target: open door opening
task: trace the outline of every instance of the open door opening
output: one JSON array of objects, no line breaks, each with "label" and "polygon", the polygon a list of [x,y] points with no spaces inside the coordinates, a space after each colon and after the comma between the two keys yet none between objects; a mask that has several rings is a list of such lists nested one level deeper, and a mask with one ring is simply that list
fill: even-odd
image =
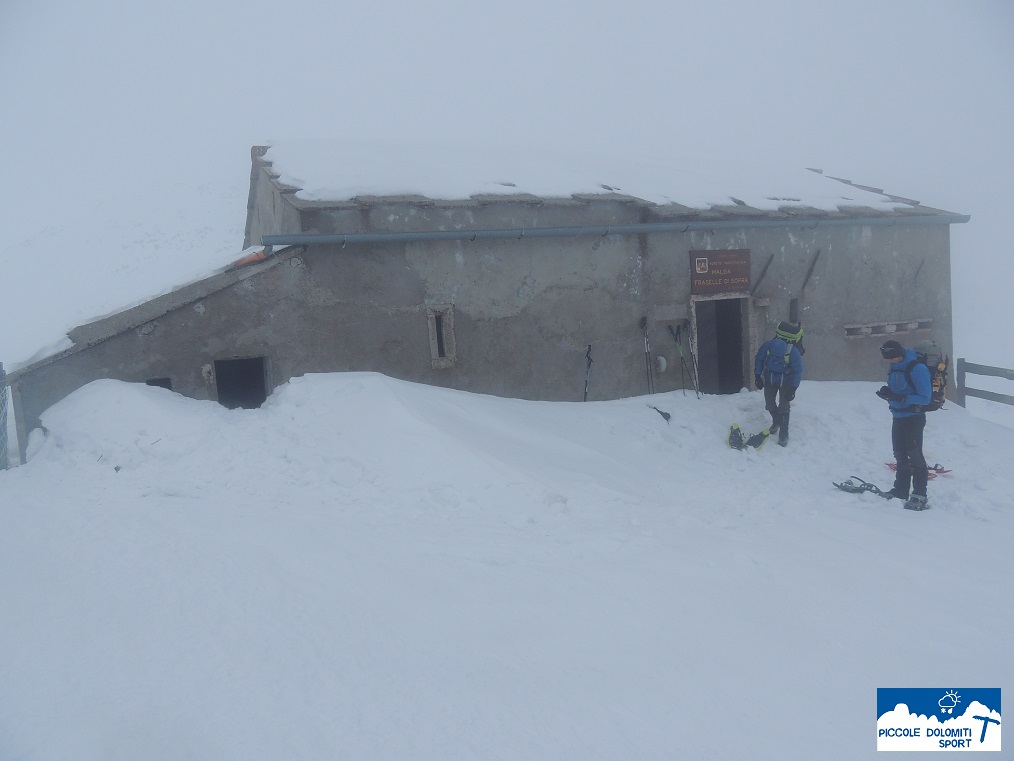
[{"label": "open door opening", "polygon": [[695,309],[700,388],[703,393],[720,394],[738,393],[743,386],[745,376],[744,367],[744,352],[743,299],[739,298],[695,301]]},{"label": "open door opening", "polygon": [[265,362],[264,356],[251,358],[226,360],[216,360],[214,364],[218,402],[230,409],[239,408],[251,409],[260,407],[267,397]]}]

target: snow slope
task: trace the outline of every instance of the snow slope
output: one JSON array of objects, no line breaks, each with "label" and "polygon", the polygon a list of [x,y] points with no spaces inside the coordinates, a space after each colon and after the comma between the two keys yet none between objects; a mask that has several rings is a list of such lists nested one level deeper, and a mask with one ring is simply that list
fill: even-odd
[{"label": "snow slope", "polygon": [[[525,402],[409,384],[372,373],[293,378],[256,411],[232,410],[144,386],[97,380],[48,410],[32,439],[30,463],[0,476],[0,759],[47,761],[102,759],[326,759],[857,759],[875,756],[876,687],[1009,686],[1014,675],[1011,549],[1014,433],[952,406],[929,417],[926,456],[954,469],[930,483],[932,510],[917,514],[874,496],[845,494],[830,484],[853,473],[889,486],[889,416],[872,383],[804,383],[794,404],[791,446],[740,453],[723,443],[731,421],[755,431],[765,421],[759,392],[697,398],[675,394],[586,404]],[[672,414],[668,424],[648,403]]]}]

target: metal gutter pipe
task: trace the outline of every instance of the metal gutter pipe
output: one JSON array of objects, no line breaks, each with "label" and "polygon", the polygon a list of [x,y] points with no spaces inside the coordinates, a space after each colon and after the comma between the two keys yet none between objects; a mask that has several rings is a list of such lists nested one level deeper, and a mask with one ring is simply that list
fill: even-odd
[{"label": "metal gutter pipe", "polygon": [[803,218],[779,220],[757,219],[640,223],[619,225],[489,229],[317,234],[310,233],[263,235],[260,242],[267,247],[297,245],[342,245],[364,243],[416,242],[430,241],[508,239],[622,235],[671,232],[708,231],[727,229],[795,227],[811,228],[837,226],[892,226],[966,223],[971,217],[967,215],[915,215],[902,217],[816,218]]}]

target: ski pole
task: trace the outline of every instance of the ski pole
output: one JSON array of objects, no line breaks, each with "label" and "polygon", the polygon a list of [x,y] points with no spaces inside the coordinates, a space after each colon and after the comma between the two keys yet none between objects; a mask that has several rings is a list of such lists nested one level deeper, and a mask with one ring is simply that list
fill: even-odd
[{"label": "ski pole", "polygon": [[[681,362],[680,366],[681,372],[681,388],[683,396],[686,397],[685,382],[685,373],[686,363],[683,356],[680,332],[682,327],[677,327],[673,334],[680,356]],[[670,324],[669,328],[672,333],[672,328]]]},{"label": "ski pole", "polygon": [[654,394],[654,387],[652,373],[649,342],[647,324],[647,316],[641,318],[640,325],[643,331],[644,339],[645,351],[646,371],[648,387],[648,394]]},{"label": "ski pole", "polygon": [[591,346],[589,343],[585,356],[587,361],[585,382],[584,387],[584,397],[583,401],[587,402],[590,371],[592,363],[591,350]]},{"label": "ski pole", "polygon": [[693,365],[693,375],[692,377],[697,395],[698,399],[701,395],[699,385],[699,367],[696,352],[693,341],[693,336],[690,330],[690,320],[686,318],[683,322],[683,326],[687,329],[688,343]]},{"label": "ski pole", "polygon": [[[684,354],[682,345],[681,334],[682,325],[674,330],[670,324],[668,327],[670,332],[673,336],[677,346],[681,361],[681,376],[684,371],[691,376],[692,381],[694,385],[695,391],[698,399],[700,398],[700,394],[695,375],[693,371],[687,363]],[[685,396],[685,387],[684,394]]]}]

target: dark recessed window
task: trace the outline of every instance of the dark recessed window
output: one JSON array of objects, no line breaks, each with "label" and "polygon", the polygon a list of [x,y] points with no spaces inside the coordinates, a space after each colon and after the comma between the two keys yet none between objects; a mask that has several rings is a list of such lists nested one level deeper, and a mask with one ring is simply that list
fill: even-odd
[{"label": "dark recessed window", "polygon": [[219,403],[231,409],[238,408],[252,409],[260,407],[267,398],[266,364],[264,356],[240,359],[218,360],[214,361],[216,386]]},{"label": "dark recessed window", "polygon": [[456,360],[456,349],[454,333],[453,306],[449,305],[427,307],[428,328],[431,354],[431,368],[447,368],[453,366]]},{"label": "dark recessed window", "polygon": [[435,325],[435,334],[437,345],[437,349],[436,353],[438,358],[446,358],[446,347],[444,337],[444,318],[443,314],[438,312],[434,315]]}]

